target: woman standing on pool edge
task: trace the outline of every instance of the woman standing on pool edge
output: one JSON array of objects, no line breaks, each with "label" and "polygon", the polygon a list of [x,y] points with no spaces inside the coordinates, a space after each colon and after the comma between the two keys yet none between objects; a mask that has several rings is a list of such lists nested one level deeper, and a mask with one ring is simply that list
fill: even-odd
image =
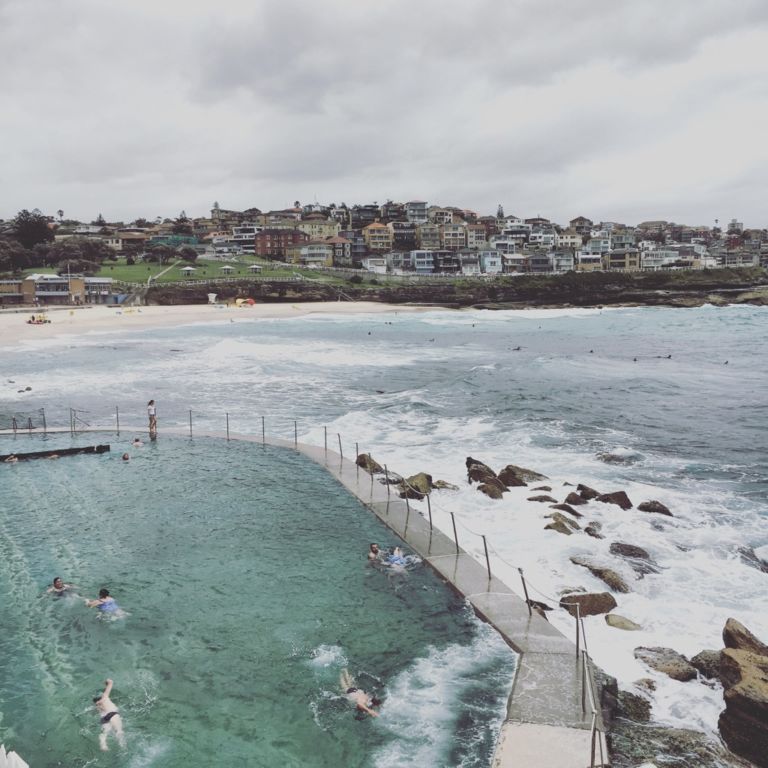
[{"label": "woman standing on pool edge", "polygon": [[157,427],[156,408],[154,399],[151,399],[147,405],[147,410],[149,421],[149,433],[151,439],[155,439],[157,435]]}]

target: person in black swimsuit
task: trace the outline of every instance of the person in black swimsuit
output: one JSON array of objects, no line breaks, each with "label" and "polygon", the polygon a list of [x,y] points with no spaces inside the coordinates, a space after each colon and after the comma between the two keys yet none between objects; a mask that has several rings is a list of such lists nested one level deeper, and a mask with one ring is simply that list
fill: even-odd
[{"label": "person in black swimsuit", "polygon": [[114,682],[110,679],[106,679],[104,692],[92,700],[100,714],[101,731],[99,737],[100,748],[104,751],[108,751],[107,740],[107,736],[111,731],[117,739],[120,746],[125,746],[125,739],[123,731],[122,720],[117,707],[115,706],[110,697]]}]

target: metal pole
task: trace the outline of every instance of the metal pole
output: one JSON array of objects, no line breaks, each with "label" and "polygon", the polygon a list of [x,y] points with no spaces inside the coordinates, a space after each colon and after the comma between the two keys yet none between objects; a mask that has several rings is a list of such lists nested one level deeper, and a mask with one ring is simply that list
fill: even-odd
[{"label": "metal pole", "polygon": [[32,427],[33,429],[31,417],[28,417],[28,430],[31,435]]},{"label": "metal pole", "polygon": [[385,472],[385,476],[387,491],[387,495],[389,499],[390,496],[390,489],[388,471],[387,465],[385,463],[384,468]]},{"label": "metal pole", "polygon": [[357,463],[357,459],[359,456],[359,446],[358,442],[355,442],[355,446],[356,466],[356,472],[359,480],[359,464]]},{"label": "metal pole", "polygon": [[[594,768],[595,764],[595,740],[596,734],[595,721],[597,715],[593,714],[592,730],[591,739],[591,755],[590,760],[591,768]],[[602,759],[601,762],[602,765]]]},{"label": "metal pole", "polygon": [[294,420],[294,448],[297,449],[297,422],[298,421]]},{"label": "metal pole", "polygon": [[454,513],[451,512],[452,523],[456,547],[456,553],[458,556],[460,550],[458,541],[456,525]]},{"label": "metal pole", "polygon": [[190,408],[189,413],[189,423],[190,437],[191,439],[193,435],[192,422],[192,411]]},{"label": "metal pole", "polygon": [[337,433],[337,435],[339,446],[339,451],[341,459],[343,460],[343,456],[342,443],[340,435],[340,433]]},{"label": "metal pole", "polygon": [[429,520],[430,530],[431,532],[433,528],[432,517],[431,506],[430,497],[428,493],[427,498],[428,514]]},{"label": "metal pole", "polygon": [[518,568],[521,578],[523,588],[529,613],[529,616],[532,616],[532,610],[526,584],[524,577],[523,570],[522,568]]},{"label": "metal pole", "polygon": [[576,653],[578,658],[580,651],[580,629],[579,624],[580,612],[580,608],[577,602],[575,606],[576,608]]},{"label": "metal pole", "polygon": [[120,435],[120,426],[119,411],[119,407],[117,406],[115,407],[116,417],[116,424],[118,438]]},{"label": "metal pole", "polygon": [[[14,434],[16,433],[17,429],[17,422],[15,417],[12,417],[12,427]],[[71,421],[71,415],[70,417],[70,423]]]},{"label": "metal pole", "polygon": [[47,434],[47,428],[45,410],[43,407],[42,412],[42,417],[43,425],[44,435]]},{"label": "metal pole", "polygon": [[229,416],[228,412],[225,412],[226,418],[226,429],[227,439],[229,442],[230,438],[229,417]]},{"label": "metal pole", "polygon": [[324,450],[326,454],[328,449],[327,446],[327,426],[324,426]]},{"label": "metal pole", "polygon": [[489,582],[492,577],[490,565],[489,558],[487,543],[485,535],[481,535],[483,540],[487,567]]},{"label": "metal pole", "polygon": [[586,710],[586,667],[584,655],[582,653],[582,683],[581,700],[582,712],[584,713]]},{"label": "metal pole", "polygon": [[405,500],[406,504],[407,512],[410,513],[410,508],[409,501],[408,490],[406,487],[405,494]]},{"label": "metal pole", "polygon": [[263,416],[261,417],[262,433],[262,444],[265,445],[265,417]]}]

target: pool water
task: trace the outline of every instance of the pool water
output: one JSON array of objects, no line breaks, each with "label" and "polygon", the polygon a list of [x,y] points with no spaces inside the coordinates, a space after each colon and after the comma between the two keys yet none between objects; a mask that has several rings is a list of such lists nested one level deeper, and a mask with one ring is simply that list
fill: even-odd
[{"label": "pool water", "polygon": [[[235,441],[164,439],[133,450],[126,435],[67,435],[0,439],[0,453],[112,442],[111,453],[0,465],[0,742],[16,750],[33,768],[97,766],[358,766],[368,765],[489,766],[513,676],[515,655],[424,566],[393,578],[366,563],[368,541],[394,545],[394,537],[323,470],[295,452]],[[113,698],[123,717],[128,746],[98,751],[98,719],[91,702],[107,677],[115,679]],[[78,586],[79,595],[92,598],[105,585],[128,616],[106,621],[77,598],[58,598],[41,594],[55,574]],[[362,687],[384,698],[380,719],[358,719],[340,693],[337,676],[347,666]],[[120,461],[127,449],[132,460]]]}]

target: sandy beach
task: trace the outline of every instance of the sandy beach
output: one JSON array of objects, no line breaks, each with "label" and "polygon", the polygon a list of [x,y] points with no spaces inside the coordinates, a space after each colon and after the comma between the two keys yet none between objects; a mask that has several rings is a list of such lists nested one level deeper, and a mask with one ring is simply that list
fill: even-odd
[{"label": "sandy beach", "polygon": [[244,305],[240,307],[222,305],[179,305],[169,306],[117,307],[96,305],[83,307],[51,307],[44,312],[50,323],[34,325],[27,322],[32,315],[39,315],[42,310],[33,308],[0,310],[0,339],[3,343],[49,338],[66,334],[77,334],[177,326],[194,323],[234,322],[258,319],[292,318],[315,314],[377,314],[427,311],[427,307],[392,305],[374,302],[309,302]]}]

